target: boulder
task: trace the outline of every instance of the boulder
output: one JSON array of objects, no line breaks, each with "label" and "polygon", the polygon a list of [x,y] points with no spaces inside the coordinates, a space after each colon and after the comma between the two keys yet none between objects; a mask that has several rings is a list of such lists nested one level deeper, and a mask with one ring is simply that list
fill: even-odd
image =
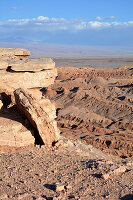
[{"label": "boulder", "polygon": [[64,190],[65,188],[65,186],[64,185],[60,183],[56,183],[55,186],[55,188],[56,192],[60,192]]},{"label": "boulder", "polygon": [[120,173],[122,173],[126,171],[126,167],[125,166],[121,166],[117,168],[112,171],[112,173],[116,174],[116,175]]},{"label": "boulder", "polygon": [[14,91],[14,92],[16,104],[19,112],[28,119],[37,132],[38,132],[39,136],[44,144],[48,146],[49,146],[53,145],[51,144],[58,141],[59,137],[59,131],[57,127],[57,124],[54,118],[55,118],[55,109],[53,109],[53,105],[50,101],[44,100],[46,107],[44,108],[40,105],[36,99],[30,94],[29,93],[24,91],[24,90],[20,88]]},{"label": "boulder", "polygon": [[118,167],[116,169],[110,170],[109,169],[108,173],[104,174],[102,174],[102,178],[105,180],[109,179],[109,177],[110,179],[112,175],[119,175],[121,173],[125,172],[127,170],[125,166],[122,166]]}]

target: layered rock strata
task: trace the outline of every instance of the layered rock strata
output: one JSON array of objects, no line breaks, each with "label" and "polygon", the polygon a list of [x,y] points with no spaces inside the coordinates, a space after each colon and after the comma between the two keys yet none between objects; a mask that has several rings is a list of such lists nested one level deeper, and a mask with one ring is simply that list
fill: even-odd
[{"label": "layered rock strata", "polygon": [[15,89],[20,88],[18,87],[26,88],[47,87],[52,84],[54,83],[55,78],[57,75],[57,71],[55,68],[55,64],[50,57],[45,59],[36,59],[24,60],[20,61],[8,62],[9,63],[7,66],[7,63],[2,61],[2,63],[0,60],[0,71],[1,75],[0,78],[0,82],[4,85],[6,85]]},{"label": "layered rock strata", "polygon": [[[18,106],[19,103],[21,104],[24,101],[28,103],[29,102],[28,106],[31,108],[30,113],[26,114],[25,116],[30,122],[34,128],[38,133],[42,143],[50,146],[52,143],[57,141],[59,137],[59,130],[57,129],[57,125],[55,121],[56,113],[55,107],[49,100],[44,98],[40,90],[54,83],[55,78],[57,75],[57,71],[55,68],[55,64],[51,58],[33,59],[27,59],[30,54],[30,52],[26,50],[22,49],[5,49],[1,48],[0,51],[0,90],[1,108],[8,108],[16,104],[15,100],[16,97],[17,106],[20,112],[20,106]],[[9,145],[21,146],[29,144],[34,143],[32,139],[27,143],[19,141],[21,130],[17,132],[13,131],[17,129],[11,129],[10,131],[0,132],[1,137],[0,141],[0,145]],[[12,127],[16,127],[16,123],[12,118],[12,123],[6,119],[7,123],[9,123]],[[20,113],[29,112],[29,110],[26,111],[27,107],[28,108],[26,103],[25,107],[23,104],[24,111]],[[20,87],[25,90],[16,90]],[[2,111],[0,111],[0,116],[2,117]],[[13,93],[15,90],[15,97]],[[12,139],[7,140],[8,137]],[[8,116],[3,118],[9,118]],[[24,132],[23,136],[25,139]],[[22,93],[24,95],[22,98]],[[18,123],[23,123],[19,121]],[[19,134],[19,137],[16,135]],[[35,141],[36,134],[34,139]],[[32,96],[28,94],[32,94]],[[28,117],[30,114],[30,118]]]},{"label": "layered rock strata", "polygon": [[[6,49],[0,48],[0,97],[2,93],[4,99],[3,102],[7,107],[8,105],[7,100],[5,100],[5,96],[10,98],[13,103],[15,102],[14,99],[13,91],[18,88],[31,89],[47,87],[52,84],[54,83],[55,78],[57,75],[57,71],[55,67],[55,64],[51,58],[33,59],[25,59],[25,56],[29,56],[30,52],[24,49]],[[21,58],[18,57],[21,55]]]},{"label": "layered rock strata", "polygon": [[30,52],[28,50],[19,48],[0,48],[0,59],[5,60],[10,60],[19,58],[23,59],[21,58],[28,58],[29,55],[30,57]]}]

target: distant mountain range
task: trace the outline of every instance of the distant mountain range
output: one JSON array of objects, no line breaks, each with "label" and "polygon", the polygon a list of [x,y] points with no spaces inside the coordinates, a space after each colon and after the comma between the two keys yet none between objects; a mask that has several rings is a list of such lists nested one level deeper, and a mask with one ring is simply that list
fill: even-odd
[{"label": "distant mountain range", "polygon": [[133,47],[115,46],[96,46],[70,45],[52,44],[42,44],[26,42],[26,41],[23,43],[18,43],[4,42],[0,42],[0,47],[7,48],[25,48],[29,50],[30,50],[32,57],[36,57],[51,56],[74,56],[79,55],[83,56],[90,55],[119,55],[124,54],[126,55],[133,54]]}]

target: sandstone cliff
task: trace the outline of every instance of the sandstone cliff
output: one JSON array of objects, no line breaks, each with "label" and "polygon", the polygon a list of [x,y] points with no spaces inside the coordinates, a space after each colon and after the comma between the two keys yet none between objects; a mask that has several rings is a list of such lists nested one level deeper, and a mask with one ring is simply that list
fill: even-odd
[{"label": "sandstone cliff", "polygon": [[[34,144],[33,139],[38,142],[38,138],[41,138],[41,144],[51,145],[59,139],[59,131],[55,120],[56,116],[56,112],[55,107],[50,101],[43,96],[40,90],[54,83],[55,78],[57,75],[57,71],[55,68],[55,64],[51,58],[33,59],[28,59],[30,52],[24,49],[6,49],[0,48],[0,93],[1,107],[0,116],[1,116],[0,125],[2,127],[0,131],[0,145],[18,146],[22,146],[30,144]],[[17,113],[12,106],[16,105],[17,102],[18,111],[21,113],[27,113],[24,115],[24,119],[20,116],[21,120],[16,120],[12,114],[13,112]],[[32,124],[33,128],[31,126],[26,134],[20,130],[22,125],[27,129],[25,121],[27,119]],[[30,104],[30,112],[28,109],[26,112],[27,106],[26,102],[29,102],[28,107]],[[19,123],[20,127],[19,131],[14,127],[18,126]],[[25,101],[21,110],[19,105],[24,102]],[[5,120],[8,125],[5,130],[5,124]],[[35,119],[33,124],[31,119]],[[30,115],[30,118],[26,117]],[[22,89],[17,90],[21,87]],[[15,98],[13,97],[15,93]],[[22,98],[22,93],[24,95]],[[14,101],[16,97],[16,102]],[[34,133],[32,132],[34,128]],[[20,101],[19,103],[18,98]]]}]

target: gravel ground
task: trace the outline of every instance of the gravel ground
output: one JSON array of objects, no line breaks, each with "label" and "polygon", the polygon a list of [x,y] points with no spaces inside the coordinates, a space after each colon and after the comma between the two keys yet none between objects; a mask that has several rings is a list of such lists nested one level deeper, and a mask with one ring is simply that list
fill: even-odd
[{"label": "gravel ground", "polygon": [[[86,155],[80,150],[75,150],[72,148],[65,147],[56,149],[57,148],[40,148],[37,146],[35,147],[30,147],[22,148],[14,152],[1,153],[0,156],[1,163],[0,168],[1,173],[0,176],[0,199],[11,199],[15,200],[18,199],[28,200],[35,199],[41,200],[42,199],[55,200],[77,199],[88,200],[94,199],[98,200],[107,199],[111,200],[124,199],[133,199],[132,191],[133,187],[132,183],[133,175],[132,166],[128,167],[122,160],[115,160],[113,161],[105,159],[101,159],[99,153],[99,159],[92,156]],[[102,178],[102,175],[115,168],[120,166],[123,165],[127,167],[125,172],[117,174],[113,174],[106,180]],[[59,190],[56,190],[55,183],[59,183]]]}]

